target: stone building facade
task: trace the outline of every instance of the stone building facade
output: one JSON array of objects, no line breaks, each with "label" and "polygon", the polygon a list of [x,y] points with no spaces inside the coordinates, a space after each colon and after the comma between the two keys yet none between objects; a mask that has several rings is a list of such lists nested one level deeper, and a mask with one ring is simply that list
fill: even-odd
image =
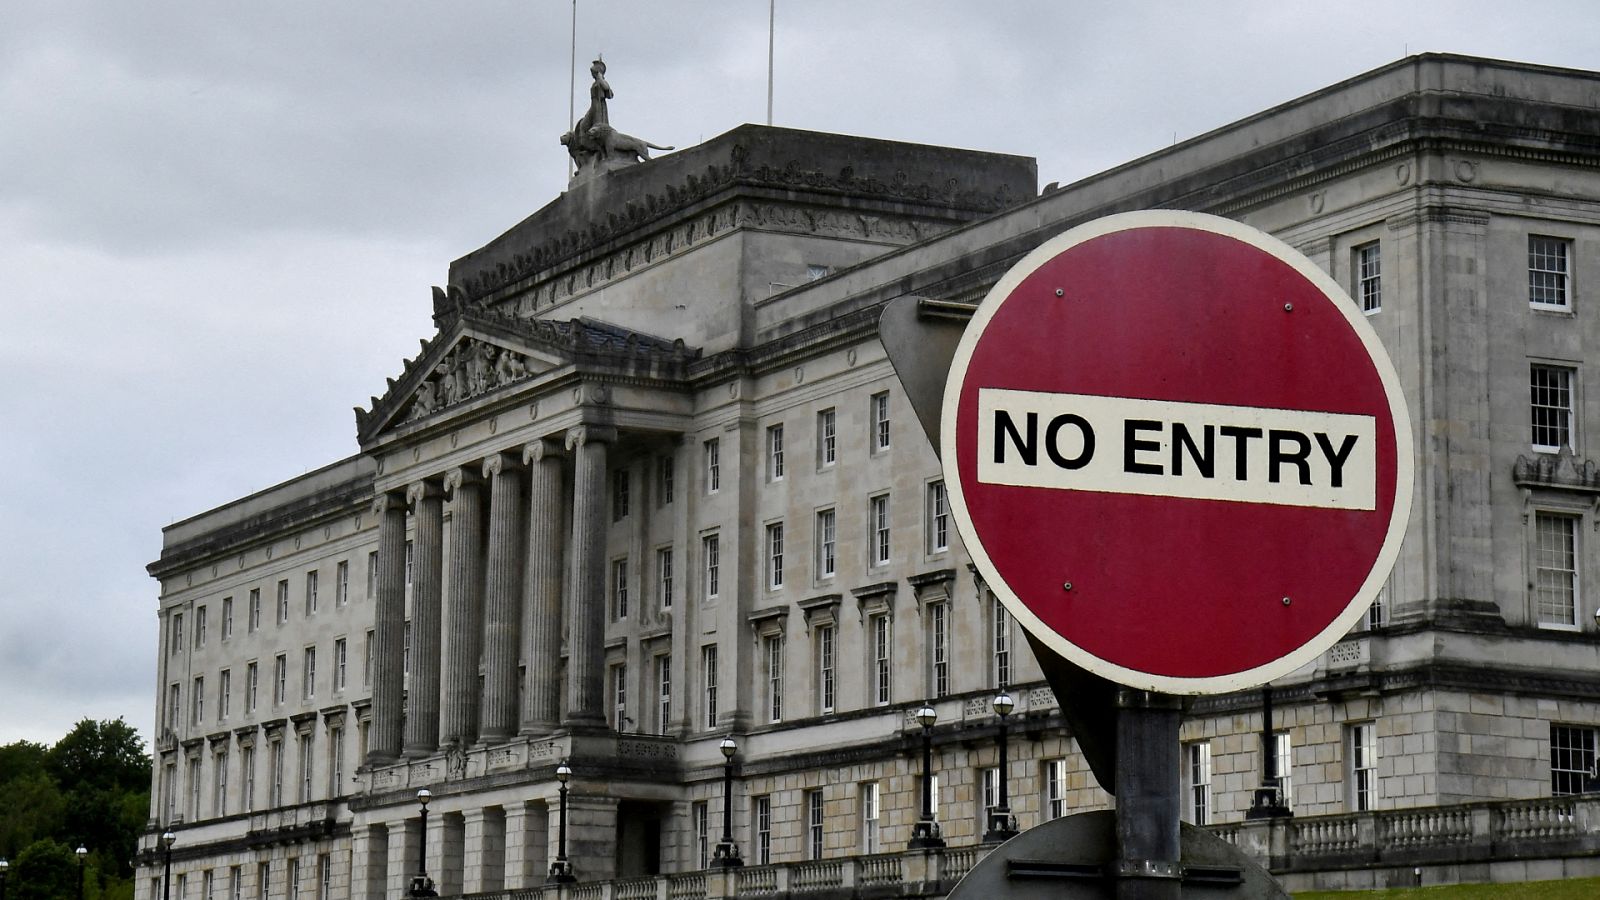
[{"label": "stone building facade", "polygon": [[[1562,796],[1588,787],[1600,721],[1600,608],[1593,598],[1600,473],[1587,455],[1600,413],[1590,286],[1600,282],[1600,74],[1431,54],[1400,61],[1084,180],[1038,193],[1031,159],[746,125],[684,152],[595,175],[452,267],[433,299],[434,332],[357,416],[358,455],[169,527],[151,573],[161,584],[155,781],[140,900],[162,889],[158,833],[172,829],[175,900],[368,900],[403,893],[420,864],[447,896],[540,885],[557,850],[555,765],[570,764],[569,856],[581,881],[703,870],[722,831],[723,737],[736,739],[730,824],[747,865],[849,858],[905,848],[918,813],[921,730],[910,713],[932,704],[938,818],[950,846],[979,843],[1002,776],[1019,824],[1106,806],[1020,633],[974,574],[950,520],[936,459],[875,337],[882,304],[904,295],[970,307],[1024,253],[1071,225],[1115,211],[1172,206],[1233,217],[1283,238],[1333,275],[1367,314],[1401,372],[1417,437],[1414,513],[1392,580],[1366,623],[1314,664],[1273,684],[1276,752],[1296,819]],[[1195,699],[1181,732],[1189,818],[1226,827],[1241,820],[1260,781],[1261,693]],[[992,696],[1003,688],[1016,699],[1009,764],[998,773]],[[416,791],[430,790],[425,842]]]}]

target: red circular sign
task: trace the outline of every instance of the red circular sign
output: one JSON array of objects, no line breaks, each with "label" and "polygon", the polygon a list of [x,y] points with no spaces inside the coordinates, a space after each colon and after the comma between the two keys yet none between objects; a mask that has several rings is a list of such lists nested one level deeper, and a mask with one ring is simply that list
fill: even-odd
[{"label": "red circular sign", "polygon": [[1410,426],[1394,368],[1362,314],[1331,278],[1286,244],[1244,225],[1203,214],[1164,211],[1122,214],[1082,225],[1044,244],[1013,268],[992,290],[965,333],[946,381],[941,454],[953,513],[976,566],[1007,608],[1046,645],[1076,663],[1121,684],[1174,693],[1218,693],[1259,685],[1311,661],[1353,626],[1389,575],[1410,509],[1412,469]]}]

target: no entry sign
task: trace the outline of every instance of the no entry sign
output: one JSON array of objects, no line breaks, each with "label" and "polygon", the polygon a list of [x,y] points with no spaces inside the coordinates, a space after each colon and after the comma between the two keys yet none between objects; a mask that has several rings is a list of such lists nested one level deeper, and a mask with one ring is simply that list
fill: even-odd
[{"label": "no entry sign", "polygon": [[1050,240],[1017,264],[990,292],[961,339],[944,392],[942,458],[953,515],[977,568],[1013,615],[1054,651],[1092,672],[1133,687],[1184,694],[1227,692],[1264,683],[1311,661],[1353,626],[1378,592],[1392,567],[1409,512],[1412,482],[1411,433],[1396,371],[1364,317],[1328,274],[1279,240],[1232,221],[1196,213],[1151,211],[1098,219]]}]

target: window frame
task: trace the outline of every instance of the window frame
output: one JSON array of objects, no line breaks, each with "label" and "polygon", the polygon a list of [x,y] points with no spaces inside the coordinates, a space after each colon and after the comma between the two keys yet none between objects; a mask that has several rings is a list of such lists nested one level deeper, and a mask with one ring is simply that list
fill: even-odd
[{"label": "window frame", "polygon": [[703,475],[706,495],[717,494],[720,490],[720,438],[711,438],[703,441]]},{"label": "window frame", "polygon": [[784,441],[784,423],[777,423],[766,427],[766,437],[767,477],[769,482],[774,483],[784,480],[785,468]]},{"label": "window frame", "polygon": [[1370,240],[1351,247],[1352,261],[1352,292],[1359,308],[1366,316],[1382,312],[1382,240]]},{"label": "window frame", "polygon": [[1365,812],[1375,809],[1379,790],[1377,771],[1378,752],[1375,721],[1369,721],[1347,723],[1345,727],[1344,744],[1346,758],[1347,812]]},{"label": "window frame", "polygon": [[[1533,623],[1540,629],[1563,631],[1582,631],[1582,549],[1583,514],[1576,510],[1536,508],[1531,519],[1531,571],[1530,612]],[[1550,562],[1561,562],[1550,557],[1545,546],[1546,524],[1563,523],[1565,547],[1551,550],[1564,556],[1565,566],[1546,565]],[[1565,591],[1565,603],[1558,597],[1549,600],[1550,591]],[[1550,575],[1564,580],[1565,584],[1551,583]],[[1564,611],[1564,616],[1555,614]]]},{"label": "window frame", "polygon": [[[1573,311],[1572,266],[1574,244],[1572,239],[1551,235],[1529,233],[1527,241],[1528,304],[1531,310],[1569,314]],[[1560,269],[1550,268],[1535,264],[1544,260],[1553,259],[1559,255]],[[1539,299],[1542,291],[1560,298],[1555,301]],[[1549,284],[1539,284],[1540,276],[1548,277]],[[1541,252],[1559,247],[1560,254]]]},{"label": "window frame", "polygon": [[[1552,361],[1532,360],[1529,366],[1529,442],[1534,453],[1558,454],[1564,445],[1577,450],[1576,425],[1578,371],[1575,366]],[[1541,436],[1558,438],[1556,443],[1540,442]],[[1559,395],[1565,403],[1552,402],[1552,395]],[[1549,377],[1541,384],[1541,375]]]},{"label": "window frame", "polygon": [[[1600,757],[1600,738],[1594,725],[1575,725],[1557,722],[1550,722],[1549,761],[1551,796],[1572,796],[1585,793],[1585,789],[1594,778],[1596,762]],[[1558,744],[1558,733],[1565,739]],[[1567,763],[1558,767],[1558,762]]]},{"label": "window frame", "polygon": [[869,569],[874,569],[889,565],[892,560],[892,512],[889,492],[884,492],[869,496],[868,535]]},{"label": "window frame", "polygon": [[869,435],[869,445],[871,449],[871,455],[877,455],[891,450],[891,430],[892,416],[890,408],[890,391],[884,390],[872,394],[869,398],[869,420],[871,424],[871,431]]},{"label": "window frame", "polygon": [[1212,790],[1214,771],[1210,739],[1183,744],[1183,756],[1186,785],[1185,802],[1187,817],[1190,824],[1201,826],[1210,824],[1214,808],[1214,799]]},{"label": "window frame", "polygon": [[785,529],[783,520],[766,524],[765,535],[766,586],[769,591],[781,590],[785,585],[784,559],[785,541]]},{"label": "window frame", "polygon": [[817,471],[829,469],[837,464],[837,411],[835,407],[829,407],[817,412]]},{"label": "window frame", "polygon": [[837,574],[837,510],[833,507],[816,510],[814,535],[815,553],[814,568],[816,581],[832,580]]}]

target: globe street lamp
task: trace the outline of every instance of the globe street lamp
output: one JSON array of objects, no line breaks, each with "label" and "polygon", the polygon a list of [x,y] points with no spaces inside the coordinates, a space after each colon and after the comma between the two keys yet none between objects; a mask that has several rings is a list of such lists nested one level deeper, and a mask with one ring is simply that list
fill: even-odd
[{"label": "globe street lamp", "polygon": [[161,835],[160,839],[164,852],[163,900],[170,900],[170,891],[172,847],[176,840],[176,836],[172,831],[168,830]]},{"label": "globe street lamp", "polygon": [[998,745],[998,788],[997,805],[991,812],[983,840],[987,843],[1003,842],[1018,833],[1009,809],[1007,777],[1007,717],[1014,709],[1013,697],[1003,691],[993,699],[992,706],[999,718]]},{"label": "globe street lamp", "polygon": [[713,868],[743,867],[743,863],[732,837],[731,828],[731,805],[733,758],[737,751],[737,743],[730,737],[726,737],[719,743],[719,748],[725,759],[724,772],[724,809],[722,838],[715,849],[711,864]]},{"label": "globe street lamp", "polygon": [[940,835],[940,827],[935,819],[931,764],[931,730],[937,718],[936,710],[926,703],[915,713],[915,718],[922,728],[922,808],[921,817],[914,827],[909,845],[909,849],[928,849],[945,847],[945,843]]},{"label": "globe street lamp", "polygon": [[83,900],[84,892],[84,866],[88,851],[84,846],[81,845],[76,848],[75,853],[78,863],[78,900]]},{"label": "globe street lamp", "polygon": [[436,897],[437,893],[431,880],[426,873],[426,859],[427,807],[431,797],[431,792],[425,788],[417,790],[416,797],[420,807],[420,824],[418,873],[413,877],[409,894],[412,897]]},{"label": "globe street lamp", "polygon": [[5,892],[6,875],[9,867],[9,863],[7,859],[0,857],[0,900],[4,900]]},{"label": "globe street lamp", "polygon": [[558,854],[551,866],[546,881],[550,884],[573,883],[576,879],[567,856],[567,824],[568,782],[573,772],[564,759],[556,768],[555,775],[559,783],[559,821]]}]

